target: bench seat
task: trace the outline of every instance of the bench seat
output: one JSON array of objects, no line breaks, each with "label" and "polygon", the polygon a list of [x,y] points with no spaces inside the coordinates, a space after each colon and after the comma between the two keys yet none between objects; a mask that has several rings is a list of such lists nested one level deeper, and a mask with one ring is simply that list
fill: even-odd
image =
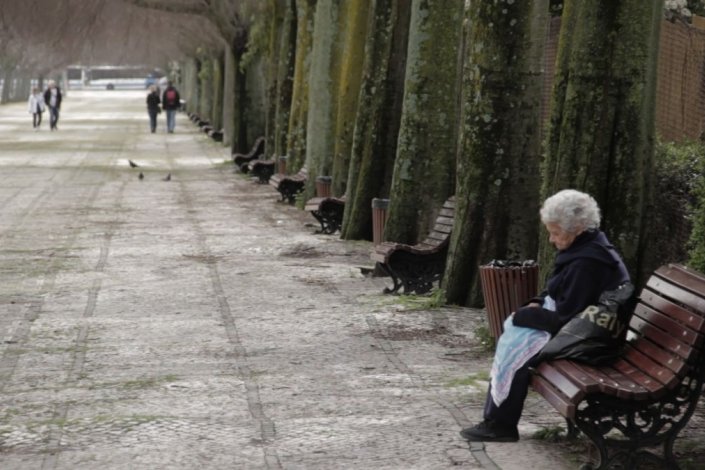
[{"label": "bench seat", "polygon": [[[673,445],[678,433],[690,418],[699,399],[705,377],[705,276],[680,265],[672,264],[658,269],[648,281],[641,294],[630,321],[626,344],[620,357],[608,365],[592,366],[569,360],[555,360],[542,363],[533,370],[532,387],[548,401],[568,422],[569,433],[574,434],[576,428],[584,433],[598,449],[600,461],[598,468],[606,468],[618,461],[627,468],[637,468],[643,458],[666,461],[667,468],[677,468],[673,454]],[[657,457],[643,448],[663,445],[663,457]],[[607,434],[617,430],[622,436],[618,439]],[[609,454],[614,444],[619,444],[616,452]]]},{"label": "bench seat", "polygon": [[451,196],[443,205],[431,231],[423,241],[414,245],[391,242],[384,242],[376,246],[371,254],[371,258],[376,264],[393,279],[393,288],[385,288],[384,293],[396,293],[402,286],[405,294],[415,293],[420,294],[429,292],[436,281],[440,281],[443,274],[455,213],[455,197]]},{"label": "bench seat", "polygon": [[270,178],[274,174],[275,164],[275,160],[267,160],[255,159],[246,164],[248,167],[248,173],[253,176],[257,177],[257,182],[261,184],[267,184]]},{"label": "bench seat", "polygon": [[308,178],[308,169],[304,166],[295,174],[274,173],[269,179],[269,184],[271,185],[280,193],[282,201],[286,201],[292,204],[295,202],[296,195],[303,190]]},{"label": "bench seat", "polygon": [[320,224],[322,228],[316,233],[332,234],[339,230],[342,225],[343,216],[345,207],[346,197],[344,196],[340,198],[330,197],[318,197],[308,200],[305,205],[304,210],[309,211]]}]

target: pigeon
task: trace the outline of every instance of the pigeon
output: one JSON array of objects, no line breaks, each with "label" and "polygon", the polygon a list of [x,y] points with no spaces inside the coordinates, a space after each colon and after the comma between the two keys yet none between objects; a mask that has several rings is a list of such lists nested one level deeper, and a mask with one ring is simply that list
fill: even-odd
[{"label": "pigeon", "polygon": [[131,160],[128,160],[130,167],[135,168],[140,166]]},{"label": "pigeon", "polygon": [[138,177],[139,177],[140,180],[144,179],[144,176],[142,172],[140,172]]},{"label": "pigeon", "polygon": [[169,173],[162,179],[165,181],[170,181],[171,179],[171,173]]}]

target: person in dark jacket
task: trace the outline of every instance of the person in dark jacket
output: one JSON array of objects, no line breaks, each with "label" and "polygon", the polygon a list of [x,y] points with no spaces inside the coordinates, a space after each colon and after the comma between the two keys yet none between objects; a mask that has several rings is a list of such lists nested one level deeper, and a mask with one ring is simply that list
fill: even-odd
[{"label": "person in dark jacket", "polygon": [[150,85],[149,89],[150,91],[148,94],[146,99],[147,109],[150,121],[150,128],[152,133],[156,133],[157,123],[157,116],[161,111],[160,106],[161,102],[157,88],[155,85]]},{"label": "person in dark jacket", "polygon": [[162,98],[162,108],[166,111],[167,125],[167,129],[168,133],[173,133],[175,126],[175,119],[177,111],[180,107],[180,96],[178,92],[171,81],[169,81],[167,87],[164,92]]},{"label": "person in dark jacket", "polygon": [[51,80],[48,84],[48,88],[44,91],[44,101],[50,112],[50,131],[58,130],[57,126],[59,118],[59,112],[61,107],[62,95],[60,88],[57,86],[55,81]]},{"label": "person in dark jacket", "polygon": [[[574,190],[568,189],[556,193],[545,201],[540,211],[541,219],[549,234],[549,240],[558,250],[552,273],[547,282],[545,291],[514,312],[510,318],[513,326],[545,331],[547,339],[554,335],[571,319],[590,305],[596,304],[602,292],[615,289],[629,280],[629,275],[621,258],[600,228],[600,210],[595,200],[587,194]],[[492,381],[488,390],[483,416],[483,422],[461,431],[461,436],[470,441],[485,441],[512,442],[518,440],[518,425],[529,386],[530,376],[529,368],[536,366],[535,355],[525,363],[518,365],[508,388],[508,394],[499,405],[492,396]],[[505,340],[506,330],[498,344]]]}]

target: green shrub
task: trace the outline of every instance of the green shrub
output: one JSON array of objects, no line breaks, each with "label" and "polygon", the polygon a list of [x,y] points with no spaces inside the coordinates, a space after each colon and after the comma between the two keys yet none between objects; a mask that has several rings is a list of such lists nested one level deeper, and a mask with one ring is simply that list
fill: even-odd
[{"label": "green shrub", "polygon": [[699,142],[668,143],[658,142],[655,147],[654,166],[654,181],[652,203],[648,212],[646,247],[642,271],[643,275],[648,275],[659,266],[668,262],[687,262],[689,258],[689,242],[693,228],[693,213],[698,204],[696,199],[697,189],[702,183],[702,170],[705,145]]}]

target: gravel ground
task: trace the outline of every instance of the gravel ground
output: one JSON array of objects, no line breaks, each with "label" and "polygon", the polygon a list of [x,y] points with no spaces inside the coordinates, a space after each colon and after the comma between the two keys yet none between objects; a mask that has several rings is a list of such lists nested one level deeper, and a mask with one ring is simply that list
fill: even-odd
[{"label": "gravel ground", "polygon": [[[164,114],[157,134],[149,133],[142,91],[70,91],[56,132],[34,131],[24,103],[0,107],[0,275],[0,469],[313,469],[576,468],[583,447],[537,439],[533,433],[562,424],[560,417],[534,393],[529,396],[519,444],[468,445],[457,432],[480,418],[491,354],[483,347],[480,333],[486,325],[482,309],[434,308],[424,299],[382,295],[387,279],[363,276],[361,268],[369,268],[371,243],[343,241],[334,236],[314,234],[315,220],[307,213],[279,202],[274,189],[234,173],[227,150],[207,138],[180,113],[175,134],[165,134]],[[702,406],[683,439],[690,459],[702,449]],[[131,169],[128,159],[141,165]]]}]

